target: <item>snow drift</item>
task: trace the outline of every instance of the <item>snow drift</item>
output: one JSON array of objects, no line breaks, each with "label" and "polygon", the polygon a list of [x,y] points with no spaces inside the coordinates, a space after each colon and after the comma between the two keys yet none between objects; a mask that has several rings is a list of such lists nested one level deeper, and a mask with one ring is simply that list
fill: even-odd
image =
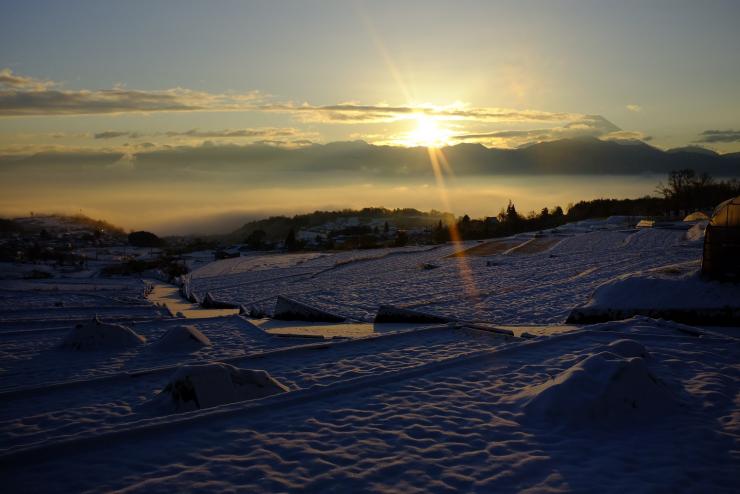
[{"label": "snow drift", "polygon": [[146,341],[145,337],[139,335],[131,329],[121,325],[103,323],[97,316],[91,321],[84,324],[78,324],[68,333],[60,344],[60,348],[68,350],[88,351],[91,350],[121,350],[137,346],[142,344]]},{"label": "snow drift", "polygon": [[253,370],[237,368],[231,365],[219,362],[212,362],[207,364],[183,366],[178,368],[165,387],[151,403],[154,407],[174,412],[181,412],[207,408],[229,403],[259,398],[279,393],[287,392],[288,388],[280,383],[263,370]]},{"label": "snow drift", "polygon": [[646,358],[650,356],[650,354],[644,346],[635,340],[627,339],[619,339],[608,344],[603,350],[626,358],[639,357]]},{"label": "snow drift", "polygon": [[567,319],[567,323],[594,323],[624,319],[639,315],[655,318],[662,318],[695,325],[727,325],[734,326],[740,324],[740,285],[736,284],[704,280],[694,265],[673,265],[649,271],[633,273],[618,277],[599,286],[594,292],[590,300],[586,305],[573,309]]},{"label": "snow drift", "polygon": [[689,228],[689,229],[686,233],[686,239],[691,242],[698,242],[703,241],[705,236],[706,228],[709,222],[707,221],[700,221],[695,224]]},{"label": "snow drift", "polygon": [[179,325],[171,328],[153,345],[155,350],[165,352],[189,352],[196,351],[205,346],[212,346],[211,341],[200,331],[194,325]]},{"label": "snow drift", "polygon": [[[571,424],[582,424],[586,422],[609,422],[650,420],[674,411],[679,405],[667,387],[649,371],[644,358],[640,357],[625,358],[615,353],[605,351],[590,356],[566,370],[547,383],[534,387],[522,394],[526,401],[523,407],[527,419],[552,421]],[[631,344],[625,353],[632,353],[637,348]],[[613,348],[625,350],[627,346],[622,343]]]}]

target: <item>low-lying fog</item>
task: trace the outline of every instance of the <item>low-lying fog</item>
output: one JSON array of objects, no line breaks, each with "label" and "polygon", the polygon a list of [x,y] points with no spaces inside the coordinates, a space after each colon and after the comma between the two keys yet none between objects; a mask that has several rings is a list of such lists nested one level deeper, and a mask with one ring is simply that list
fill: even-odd
[{"label": "low-lying fog", "polygon": [[[82,177],[66,177],[62,174],[18,174],[5,174],[4,192],[0,197],[0,214],[7,216],[27,215],[31,212],[78,213],[110,221],[127,229],[149,229],[161,235],[195,233],[217,233],[231,231],[249,220],[277,214],[290,215],[309,211],[380,206],[391,208],[446,209],[437,184],[428,177],[418,180],[408,177],[401,180],[367,180],[356,177],[289,176],[282,179],[260,180],[255,178],[218,176],[154,177],[147,180],[95,180]],[[635,198],[654,193],[657,184],[666,178],[660,175],[615,176],[601,175],[538,175],[451,178],[446,184],[450,208],[456,215],[468,214],[472,217],[494,216],[512,199],[520,213],[558,205],[565,209],[569,203],[596,198]]]}]

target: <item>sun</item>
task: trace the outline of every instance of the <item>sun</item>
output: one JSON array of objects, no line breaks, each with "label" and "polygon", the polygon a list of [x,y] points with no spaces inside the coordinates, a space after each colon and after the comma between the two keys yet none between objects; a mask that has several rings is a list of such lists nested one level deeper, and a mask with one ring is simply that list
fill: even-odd
[{"label": "sun", "polygon": [[417,124],[416,128],[407,134],[404,140],[407,146],[420,146],[437,148],[445,146],[449,144],[450,138],[452,133],[450,130],[440,126],[436,120],[426,115],[420,114],[415,117]]}]

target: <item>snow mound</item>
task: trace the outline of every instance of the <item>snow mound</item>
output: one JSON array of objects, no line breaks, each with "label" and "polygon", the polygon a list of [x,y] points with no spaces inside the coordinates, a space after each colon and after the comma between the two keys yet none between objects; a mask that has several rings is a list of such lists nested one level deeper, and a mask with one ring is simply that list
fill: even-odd
[{"label": "snow mound", "polygon": [[560,374],[549,382],[525,392],[527,399],[523,408],[527,419],[554,421],[563,423],[580,424],[591,422],[609,422],[649,420],[662,416],[676,409],[679,405],[665,385],[650,372],[644,359],[640,357],[624,358],[612,352],[602,352],[590,356]]},{"label": "snow mound", "polygon": [[690,227],[686,234],[686,238],[688,241],[695,242],[703,241],[704,240],[706,228],[708,224],[708,221],[700,221]]},{"label": "snow mound", "polygon": [[91,322],[84,324],[77,324],[65,337],[59,347],[68,350],[88,351],[93,350],[119,350],[134,347],[142,344],[146,341],[145,337],[139,335],[131,329],[121,325],[104,323],[96,316]]},{"label": "snow mound", "polygon": [[316,322],[343,322],[345,318],[329,312],[314,307],[309,305],[289,298],[281,295],[277,299],[274,310],[273,319],[286,320],[315,321]]},{"label": "snow mound", "polygon": [[604,220],[604,225],[607,226],[628,227],[634,225],[643,218],[641,217],[621,215],[613,215]]},{"label": "snow mound", "polygon": [[154,349],[158,351],[169,352],[189,352],[196,351],[205,346],[212,346],[211,341],[193,325],[179,325],[171,328],[154,344]]},{"label": "snow mound", "polygon": [[603,350],[607,352],[610,352],[625,358],[639,357],[646,358],[650,356],[650,354],[644,346],[635,340],[627,339],[619,339],[608,344]]},{"label": "snow mound", "polygon": [[153,405],[174,412],[181,412],[213,407],[224,404],[264,397],[279,393],[287,392],[289,389],[270,376],[266,371],[243,369],[219,362],[214,362],[200,365],[182,366],[178,368],[165,387],[153,401]]},{"label": "snow mound", "polygon": [[671,320],[693,325],[738,325],[740,321],[740,285],[707,280],[703,279],[694,264],[676,264],[657,269],[620,276],[599,286],[593,293],[590,301],[585,305],[572,310],[567,320],[568,323],[592,323],[623,319],[638,315]]}]

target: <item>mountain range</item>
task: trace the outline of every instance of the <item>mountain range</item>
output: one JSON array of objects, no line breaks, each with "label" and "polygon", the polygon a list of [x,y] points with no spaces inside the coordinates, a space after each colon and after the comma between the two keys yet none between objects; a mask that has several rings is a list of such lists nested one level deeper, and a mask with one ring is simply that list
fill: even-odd
[{"label": "mountain range", "polygon": [[[171,177],[173,173],[196,175],[200,178],[204,172],[244,175],[257,180],[282,180],[294,173],[307,175],[331,173],[386,178],[432,174],[429,153],[425,147],[404,147],[370,144],[363,141],[343,141],[292,148],[261,144],[244,145],[207,142],[201,145],[171,147],[125,154],[117,151],[98,151],[94,152],[62,151],[48,152],[27,156],[0,156],[0,172],[32,171],[45,168],[50,171],[72,173],[81,171],[86,179],[98,174],[109,174],[108,178],[142,178]],[[721,177],[740,177],[740,153],[718,154],[706,148],[690,146],[663,151],[641,141],[610,141],[589,136],[538,143],[515,149],[488,148],[480,144],[464,143],[440,149],[457,176],[537,174],[590,174],[629,175],[651,173],[664,174],[672,170],[689,168]],[[118,166],[123,160],[128,166]]]},{"label": "mountain range", "polygon": [[[707,149],[692,146],[664,151],[640,141],[608,141],[590,137],[583,137],[539,143],[516,149],[488,148],[480,144],[467,143],[444,147],[441,151],[457,175],[536,174],[610,174],[625,175],[647,173],[663,174],[675,169],[690,168],[717,176],[740,176],[740,152],[721,155]],[[259,168],[264,167],[272,171],[360,172],[372,175],[415,175],[419,173],[430,173],[429,154],[426,148],[373,145],[360,140],[312,145],[295,149],[262,145],[216,145],[156,151],[136,154],[136,164],[148,166],[175,161],[196,167],[206,163],[209,167],[220,164],[238,169],[241,164]]]}]

